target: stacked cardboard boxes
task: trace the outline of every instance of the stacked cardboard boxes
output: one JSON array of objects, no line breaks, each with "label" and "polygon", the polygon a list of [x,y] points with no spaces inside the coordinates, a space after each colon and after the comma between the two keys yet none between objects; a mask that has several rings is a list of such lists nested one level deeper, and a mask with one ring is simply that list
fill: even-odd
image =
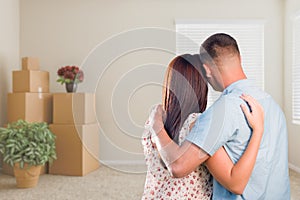
[{"label": "stacked cardboard boxes", "polygon": [[57,159],[49,167],[49,173],[54,174],[76,176],[82,176],[97,169],[99,166],[99,128],[96,122],[95,111],[95,98],[94,94],[88,93],[57,93],[53,95],[53,124],[50,125],[50,129],[56,136],[56,145]]},{"label": "stacked cardboard boxes", "polygon": [[[40,70],[39,61],[37,58],[26,57],[22,59],[22,70],[18,71],[13,71],[13,92],[7,95],[7,119],[8,123],[14,122],[20,119],[30,122],[43,122],[52,123],[52,94],[49,93],[49,72],[43,71]],[[6,164],[3,164],[3,173],[13,175],[13,168]],[[41,169],[41,174],[46,173],[47,166]]]}]

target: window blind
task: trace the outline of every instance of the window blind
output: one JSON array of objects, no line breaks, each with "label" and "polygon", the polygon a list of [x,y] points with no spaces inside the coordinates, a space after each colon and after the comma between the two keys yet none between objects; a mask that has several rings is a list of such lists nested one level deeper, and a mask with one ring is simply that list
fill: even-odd
[{"label": "window blind", "polygon": [[299,124],[300,122],[300,16],[297,16],[294,21],[293,40],[293,51],[292,70],[292,113],[293,123],[295,123]]},{"label": "window blind", "polygon": [[[264,89],[264,23],[261,21],[212,21],[214,22],[206,21],[178,20],[176,20],[176,55],[187,53],[199,53],[200,46],[204,40],[214,33],[225,33],[230,35],[235,38],[238,44],[242,59],[242,64],[244,71],[248,78],[253,84],[262,89]],[[215,91],[209,86],[208,103],[209,107],[220,95],[220,93]]]}]

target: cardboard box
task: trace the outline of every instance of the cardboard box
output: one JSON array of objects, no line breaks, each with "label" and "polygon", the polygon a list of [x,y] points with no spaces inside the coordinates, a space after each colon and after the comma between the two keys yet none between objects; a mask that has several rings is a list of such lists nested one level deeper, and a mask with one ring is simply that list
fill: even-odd
[{"label": "cardboard box", "polygon": [[10,93],[8,94],[7,105],[7,118],[9,123],[12,122],[22,119],[28,122],[43,122],[52,123],[52,94],[48,93]]},{"label": "cardboard box", "polygon": [[95,95],[91,93],[55,93],[57,94],[53,94],[53,124],[77,124],[75,125],[86,124],[95,123],[96,121],[95,106]]},{"label": "cardboard box", "polygon": [[2,169],[2,173],[8,175],[14,176],[14,172],[12,167],[9,165],[5,163],[3,163]]},{"label": "cardboard box", "polygon": [[[12,167],[6,163],[3,163],[2,173],[8,175],[14,176],[14,172],[13,167]],[[48,164],[44,164],[46,165],[42,166],[40,173],[40,175],[45,174],[49,173],[48,172]]]},{"label": "cardboard box", "polygon": [[51,124],[50,129],[56,136],[56,148],[57,158],[49,167],[49,173],[52,174],[65,175],[78,176],[82,176],[99,168],[99,129],[98,124],[80,125],[63,125]]},{"label": "cardboard box", "polygon": [[3,157],[1,153],[0,156],[0,170],[3,166]]},{"label": "cardboard box", "polygon": [[23,57],[22,60],[22,70],[39,70],[40,66],[39,64],[39,60],[38,58],[28,57]]},{"label": "cardboard box", "polygon": [[49,72],[43,71],[21,70],[23,71],[13,71],[13,92],[33,92],[48,93],[49,91]]}]

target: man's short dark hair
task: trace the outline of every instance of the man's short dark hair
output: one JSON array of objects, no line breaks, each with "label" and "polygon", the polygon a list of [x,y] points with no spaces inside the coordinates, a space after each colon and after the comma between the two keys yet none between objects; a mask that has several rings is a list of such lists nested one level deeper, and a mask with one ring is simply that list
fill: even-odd
[{"label": "man's short dark hair", "polygon": [[202,44],[200,48],[200,57],[203,63],[212,62],[212,61],[217,62],[218,62],[218,58],[222,57],[220,56],[234,55],[234,54],[238,55],[240,54],[239,49],[237,43],[235,39],[229,35],[224,33],[218,33],[211,36],[205,40]]}]

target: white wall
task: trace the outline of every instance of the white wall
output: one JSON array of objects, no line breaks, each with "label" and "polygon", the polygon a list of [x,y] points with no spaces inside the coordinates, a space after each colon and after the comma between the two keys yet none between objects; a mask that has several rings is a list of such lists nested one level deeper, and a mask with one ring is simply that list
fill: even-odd
[{"label": "white wall", "polygon": [[288,124],[289,138],[289,157],[290,167],[294,169],[300,173],[300,158],[299,154],[300,150],[300,134],[299,129],[300,125],[293,124],[292,121],[292,49],[293,39],[292,41],[293,33],[293,29],[292,25],[293,19],[296,14],[300,15],[300,2],[296,0],[286,0],[285,17],[285,38],[284,36],[285,43],[284,54],[285,58],[284,71],[284,103],[285,107],[284,108],[286,115]]},{"label": "white wall", "polygon": [[[21,56],[31,55],[40,57],[42,68],[51,72],[51,88],[52,92],[64,91],[63,87],[55,83],[57,67],[67,64],[75,64],[80,65],[91,50],[99,43],[120,32],[142,27],[158,27],[175,30],[174,19],[244,19],[248,20],[255,19],[265,19],[265,88],[276,100],[282,107],[283,103],[283,55],[283,30],[283,0],[255,0],[251,1],[229,0],[196,0],[177,1],[169,0],[163,1],[155,0],[151,1],[139,0],[91,0],[87,1],[81,0],[27,0],[20,2],[21,28]],[[111,64],[99,82],[97,89],[97,112],[100,124],[105,133],[101,138],[101,159],[114,161],[115,160],[143,160],[139,136],[140,136],[143,128],[136,128],[130,137],[119,129],[111,110],[112,91],[122,76],[139,65],[151,62],[160,63],[166,65],[174,54],[155,50],[140,50],[124,55]],[[137,91],[130,100],[121,98],[112,100],[120,104],[128,100],[129,111],[133,120],[141,126],[146,119],[150,105],[161,100],[161,88],[156,85],[150,85]],[[175,34],[167,38],[163,38],[161,42],[167,41],[168,48],[175,51]],[[157,77],[162,81],[163,73],[144,74],[140,73],[139,78]],[[103,67],[104,63],[99,63],[99,67]],[[131,81],[123,83],[129,86]],[[136,37],[129,40],[135,42]],[[112,143],[107,141],[107,137]],[[125,113],[116,113],[122,115]],[[105,54],[98,57],[106,56]]]},{"label": "white wall", "polygon": [[[0,127],[6,122],[6,99],[7,93],[11,91],[11,74],[12,69],[15,69],[19,67],[19,0],[0,0],[0,45],[0,78],[1,82],[0,87]],[[2,160],[0,154],[0,166]]]}]

